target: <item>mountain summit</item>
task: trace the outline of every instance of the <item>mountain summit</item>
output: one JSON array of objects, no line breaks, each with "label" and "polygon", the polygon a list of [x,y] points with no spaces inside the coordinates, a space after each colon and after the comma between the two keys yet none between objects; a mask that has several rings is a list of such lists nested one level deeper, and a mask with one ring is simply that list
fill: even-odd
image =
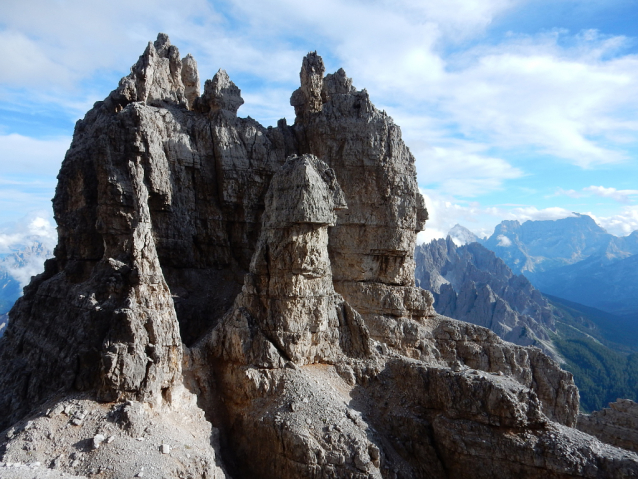
[{"label": "mountain summit", "polygon": [[389,115],[375,108],[365,90],[357,90],[343,70],[327,75],[320,55],[309,53],[302,61],[299,88],[291,96],[297,119],[268,128],[237,115],[242,93],[222,69],[200,89],[195,59],[181,54],[161,33],[111,94],[77,123],[72,144],[63,162],[53,204],[60,238],[53,259],[47,260],[44,273],[33,279],[10,313],[10,324],[0,342],[0,450],[4,464],[30,463],[90,477],[315,478],[504,478],[633,477],[638,475],[638,456],[573,429],[578,411],[578,393],[571,376],[540,350],[504,342],[488,329],[435,314],[430,293],[415,286],[414,243],[428,216],[417,186],[414,159]]},{"label": "mountain summit", "polygon": [[517,274],[523,274],[542,292],[594,307],[629,318],[635,318],[638,314],[638,278],[635,266],[638,259],[638,230],[625,237],[617,237],[608,233],[589,216],[574,213],[575,216],[563,219],[543,221],[527,221],[521,224],[517,221],[504,221],[496,226],[494,233],[486,240],[480,242],[499,256]]}]

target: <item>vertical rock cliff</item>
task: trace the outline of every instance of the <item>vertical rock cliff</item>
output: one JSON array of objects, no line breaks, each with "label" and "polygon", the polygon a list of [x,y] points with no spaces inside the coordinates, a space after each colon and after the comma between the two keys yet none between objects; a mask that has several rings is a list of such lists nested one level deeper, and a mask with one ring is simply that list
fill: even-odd
[{"label": "vertical rock cliff", "polygon": [[309,478],[632,477],[638,474],[638,457],[573,429],[578,409],[578,393],[569,374],[539,350],[507,344],[487,329],[435,314],[430,293],[414,286],[415,237],[428,216],[417,186],[414,160],[391,118],[374,107],[365,91],[357,91],[343,70],[326,76],[321,58],[314,52],[303,58],[300,88],[292,94],[296,123],[264,128],[254,120],[237,117],[242,92],[221,69],[200,93],[196,60],[181,55],[161,33],[112,93],[79,122],[59,176],[54,205],[60,242],[44,273],[33,280],[11,312],[9,327],[0,341],[0,434],[2,462],[34,462],[69,473],[106,477]]}]

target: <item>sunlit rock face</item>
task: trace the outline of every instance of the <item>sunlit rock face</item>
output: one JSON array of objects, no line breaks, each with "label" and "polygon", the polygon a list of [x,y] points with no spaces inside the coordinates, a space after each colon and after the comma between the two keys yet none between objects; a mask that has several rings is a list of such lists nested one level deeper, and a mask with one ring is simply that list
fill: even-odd
[{"label": "sunlit rock face", "polygon": [[343,70],[325,77],[322,59],[313,52],[302,61],[301,87],[291,95],[297,120],[267,128],[237,115],[242,102],[240,90],[222,70],[200,90],[195,60],[184,58],[162,33],[107,99],[96,104],[79,123],[59,176],[54,205],[59,237],[55,255],[17,303],[0,346],[0,440],[2,462],[37,462],[69,474],[107,477],[304,478],[628,477],[638,474],[638,457],[571,428],[578,412],[578,394],[571,377],[541,351],[504,342],[488,329],[435,314],[430,293],[414,285],[415,234],[423,228],[427,213],[416,183],[414,160],[390,117],[374,108],[366,92],[357,90]]}]

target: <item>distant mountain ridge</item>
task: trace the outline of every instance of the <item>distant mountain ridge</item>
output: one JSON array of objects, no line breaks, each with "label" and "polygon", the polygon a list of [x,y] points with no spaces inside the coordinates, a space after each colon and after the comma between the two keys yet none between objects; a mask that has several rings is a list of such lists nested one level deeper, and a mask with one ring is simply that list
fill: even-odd
[{"label": "distant mountain ridge", "polygon": [[638,230],[625,237],[618,237],[610,234],[589,216],[575,213],[572,217],[556,220],[532,221],[521,222],[508,220],[500,223],[489,238],[482,240],[462,226],[456,225],[450,232],[456,239],[458,244],[473,239],[492,251],[499,257],[517,274],[524,274],[535,287],[545,293],[613,313],[625,317],[635,317],[638,322]]},{"label": "distant mountain ridge", "polygon": [[553,311],[549,303],[532,285],[524,276],[514,274],[506,264],[491,251],[476,242],[458,247],[449,235],[446,240],[440,239],[416,247],[415,255],[416,265],[415,276],[419,285],[433,294],[435,301],[434,305],[438,313],[490,328],[502,338],[520,345],[534,345],[539,347],[555,359],[560,359],[550,342],[550,333],[555,330]]},{"label": "distant mountain ridge", "polygon": [[585,411],[598,410],[621,396],[638,400],[638,323],[589,307],[552,296],[546,297],[522,275],[517,275],[493,252],[476,242],[460,246],[449,236],[416,247],[415,254],[417,284],[433,293],[436,312],[461,320],[487,327],[504,339],[522,345],[533,345],[539,347],[573,373],[581,394],[581,405]]},{"label": "distant mountain ridge", "polygon": [[586,259],[594,255],[607,257],[611,261],[625,258],[638,252],[638,230],[626,237],[617,237],[608,233],[588,215],[575,214],[575,216],[557,220],[527,221],[522,224],[515,220],[504,221],[495,227],[494,233],[485,241],[480,241],[484,246],[493,251],[506,262],[513,272],[526,274],[530,279],[532,273],[538,273],[573,264]]}]

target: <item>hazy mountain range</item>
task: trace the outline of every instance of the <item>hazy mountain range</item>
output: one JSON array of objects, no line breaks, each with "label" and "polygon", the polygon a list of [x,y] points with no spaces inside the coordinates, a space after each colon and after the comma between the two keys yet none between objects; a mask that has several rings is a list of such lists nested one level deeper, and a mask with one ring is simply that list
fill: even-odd
[{"label": "hazy mountain range", "polygon": [[504,221],[496,226],[493,234],[488,238],[481,239],[459,224],[449,232],[458,245],[476,241],[492,251],[506,263],[514,273],[525,275],[534,286],[543,292],[625,317],[638,319],[638,230],[623,238],[609,234],[588,215],[577,215],[559,220],[527,221],[522,224],[517,221]]},{"label": "hazy mountain range", "polygon": [[506,263],[493,252],[476,242],[459,246],[450,236],[445,240],[441,239],[417,246],[415,252],[417,284],[433,293],[437,313],[490,328],[502,338],[520,345],[533,345],[539,347],[573,373],[580,391],[582,408],[587,411],[599,409],[619,397],[638,399],[638,322],[560,298],[541,294],[524,275],[514,273]]},{"label": "hazy mountain range", "polygon": [[39,241],[34,241],[27,245],[24,245],[14,252],[0,256],[0,335],[1,337],[8,321],[7,314],[15,302],[22,293],[23,286],[27,284],[31,277],[42,272],[44,262],[47,258],[52,256],[52,251]]}]

